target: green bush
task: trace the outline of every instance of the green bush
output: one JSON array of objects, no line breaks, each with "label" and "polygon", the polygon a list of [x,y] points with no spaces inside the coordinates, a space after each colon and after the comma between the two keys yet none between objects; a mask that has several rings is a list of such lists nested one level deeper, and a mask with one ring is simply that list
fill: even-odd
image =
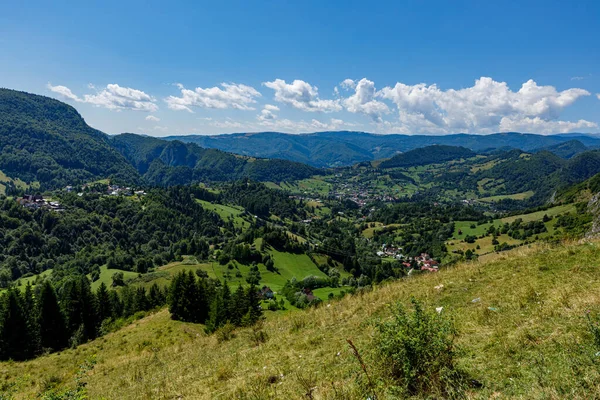
[{"label": "green bush", "polygon": [[466,380],[466,375],[459,371],[454,364],[455,347],[454,342],[455,330],[452,322],[440,314],[433,311],[427,311],[419,301],[412,299],[414,310],[411,314],[401,304],[397,305],[392,320],[386,322],[382,322],[378,325],[377,348],[385,374],[394,382],[392,390],[399,391],[402,396],[429,396],[447,398],[463,397]]}]

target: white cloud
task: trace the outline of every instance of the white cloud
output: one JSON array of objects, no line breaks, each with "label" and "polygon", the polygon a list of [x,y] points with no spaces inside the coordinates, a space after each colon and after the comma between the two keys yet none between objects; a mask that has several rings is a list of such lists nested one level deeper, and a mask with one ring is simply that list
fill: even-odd
[{"label": "white cloud", "polygon": [[514,119],[509,117],[503,117],[500,123],[500,131],[507,131],[530,132],[559,133],[565,133],[577,130],[598,128],[598,124],[589,121],[581,120],[576,122],[566,121],[550,121],[542,119],[539,117],[532,118],[528,117]]},{"label": "white cloud", "polygon": [[63,98],[76,101],[81,101],[78,96],[77,96],[67,87],[61,85],[53,86],[49,82],[46,87],[51,91],[56,93],[63,97]]},{"label": "white cloud", "polygon": [[219,128],[233,128],[240,129],[245,127],[240,122],[229,120],[231,119],[228,119],[224,121],[214,121],[210,123],[211,126]]},{"label": "white cloud", "polygon": [[274,112],[280,111],[279,107],[270,104],[266,104],[264,107],[264,109]]},{"label": "white cloud", "polygon": [[[526,118],[550,122],[557,120],[564,108],[571,106],[579,97],[591,95],[588,91],[577,88],[568,89],[560,92],[551,86],[540,86],[533,80],[526,81],[517,92],[512,91],[505,82],[498,82],[486,76],[475,81],[474,86],[457,90],[442,90],[435,84],[429,86],[425,84],[409,85],[398,83],[393,87],[385,87],[375,95],[391,101],[397,106],[401,125],[413,133],[424,132],[438,133],[451,132],[478,132],[485,133],[499,130],[502,119],[509,118],[506,121],[522,121]],[[537,123],[538,133],[552,125]],[[563,125],[566,130],[569,125]]]},{"label": "white cloud", "polygon": [[160,121],[160,118],[157,117],[152,115],[149,115],[145,117],[145,120],[149,121],[158,122]]},{"label": "white cloud", "polygon": [[386,114],[390,112],[388,106],[384,103],[375,99],[376,93],[374,82],[364,78],[357,82],[347,79],[342,82],[340,86],[346,89],[355,89],[355,94],[343,100],[343,103],[347,110],[352,113],[360,113],[369,116],[374,122],[382,122],[382,114]]},{"label": "white cloud", "polygon": [[232,108],[242,110],[255,110],[251,105],[262,95],[253,87],[241,84],[235,84],[221,83],[221,87],[203,88],[198,87],[194,90],[186,89],[182,84],[176,84],[181,92],[181,97],[171,96],[165,99],[170,109],[177,110],[184,110],[192,112],[192,107],[224,109]]},{"label": "white cloud", "polygon": [[597,97],[600,101],[600,93],[599,93],[595,95],[597,96]]},{"label": "white cloud", "polygon": [[301,110],[309,112],[327,112],[340,111],[342,108],[338,100],[323,100],[319,98],[318,92],[318,88],[302,80],[295,80],[289,84],[284,80],[278,78],[271,82],[263,82],[265,86],[275,91],[275,100]]},{"label": "white cloud", "polygon": [[117,84],[109,84],[103,89],[95,94],[85,94],[82,99],[76,95],[68,88],[64,86],[53,86],[49,83],[47,88],[67,99],[83,103],[88,103],[100,107],[104,107],[109,109],[118,111],[125,110],[131,110],[151,112],[157,111],[158,107],[155,103],[156,99],[142,91],[132,88],[122,87]]},{"label": "white cloud", "polygon": [[349,79],[345,79],[340,85],[342,88],[347,90],[354,89],[356,88],[357,84],[354,80],[347,78]]},{"label": "white cloud", "polygon": [[582,76],[574,76],[570,78],[573,81],[578,81],[583,80],[586,78]]}]

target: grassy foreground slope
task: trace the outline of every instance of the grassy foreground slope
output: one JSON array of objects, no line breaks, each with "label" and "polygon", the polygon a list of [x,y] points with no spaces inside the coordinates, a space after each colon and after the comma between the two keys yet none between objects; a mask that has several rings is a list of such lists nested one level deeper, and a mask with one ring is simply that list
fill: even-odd
[{"label": "grassy foreground slope", "polygon": [[466,392],[469,398],[600,398],[600,368],[586,318],[587,311],[594,318],[600,310],[600,241],[553,246],[539,244],[519,248],[487,259],[485,263],[465,263],[435,274],[421,275],[382,286],[369,293],[353,295],[316,309],[283,315],[266,321],[261,329],[268,336],[262,344],[256,338],[257,328],[237,330],[231,340],[219,342],[216,335],[205,336],[202,326],[171,321],[165,309],[114,333],[77,348],[26,362],[0,364],[0,389],[15,381],[15,398],[33,398],[51,381],[71,386],[79,364],[97,354],[97,365],[84,377],[91,398],[124,399],[272,398],[291,399],[306,398],[307,384],[315,387],[311,399],[366,399],[364,374],[345,341],[350,338],[361,353],[369,372],[378,385],[379,398],[394,398],[386,392],[392,382],[381,373],[373,343],[377,320],[389,317],[394,303],[398,301],[408,304],[412,295],[422,300],[428,308],[444,307],[442,313],[453,319],[458,332],[456,362],[484,387]]}]

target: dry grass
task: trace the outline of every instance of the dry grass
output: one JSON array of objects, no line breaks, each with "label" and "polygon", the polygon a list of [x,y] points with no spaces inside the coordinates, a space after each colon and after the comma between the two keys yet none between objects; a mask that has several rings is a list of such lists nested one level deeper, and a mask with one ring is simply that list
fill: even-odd
[{"label": "dry grass", "polygon": [[459,332],[457,363],[485,386],[466,394],[472,398],[600,398],[600,382],[598,368],[589,368],[583,361],[589,350],[576,345],[589,342],[584,316],[587,309],[597,310],[600,303],[600,242],[583,242],[551,247],[539,244],[488,257],[486,261],[462,264],[436,274],[422,275],[382,286],[369,293],[355,295],[319,308],[291,313],[267,320],[261,328],[266,335],[257,340],[257,329],[238,329],[233,338],[219,342],[216,335],[206,336],[200,326],[171,321],[165,310],[77,349],[42,357],[29,362],[0,364],[0,383],[19,381],[19,399],[34,398],[46,382],[58,380],[69,385],[80,363],[97,353],[97,365],[87,378],[90,398],[127,399],[226,399],[232,398],[329,399],[365,399],[365,376],[346,341],[351,338],[377,383],[380,396],[385,397],[390,383],[379,371],[372,344],[376,320],[389,316],[391,305],[398,300],[407,303],[413,295],[430,307],[445,307],[442,312],[454,320]]}]

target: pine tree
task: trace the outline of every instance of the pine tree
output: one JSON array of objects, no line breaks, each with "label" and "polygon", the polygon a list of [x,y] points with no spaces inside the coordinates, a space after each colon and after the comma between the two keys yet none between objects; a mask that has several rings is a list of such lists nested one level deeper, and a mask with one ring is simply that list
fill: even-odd
[{"label": "pine tree", "polygon": [[101,324],[105,319],[111,318],[113,314],[110,297],[107,287],[102,281],[96,292],[97,306],[98,316],[98,320]]},{"label": "pine tree", "polygon": [[0,339],[2,344],[0,358],[4,360],[10,359],[17,360],[24,360],[33,356],[35,349],[32,342],[32,333],[31,328],[28,324],[23,308],[23,300],[18,289],[13,288],[9,288],[8,292],[4,298],[4,303],[0,323]]},{"label": "pine tree", "polygon": [[134,308],[135,312],[142,311],[147,311],[150,307],[145,288],[143,287],[139,287],[135,289],[134,304]]},{"label": "pine tree", "polygon": [[39,330],[41,345],[42,349],[48,349],[55,351],[63,349],[68,343],[68,335],[65,318],[60,308],[54,287],[46,280],[42,285],[39,296],[38,304],[37,319]]},{"label": "pine tree", "polygon": [[260,318],[262,314],[262,310],[260,304],[260,299],[259,299],[257,287],[253,285],[249,285],[247,293],[248,309],[247,308],[249,319],[247,323],[251,325],[257,322],[259,318]]},{"label": "pine tree", "polygon": [[133,290],[129,286],[125,286],[121,291],[121,300],[123,305],[123,309],[122,316],[125,317],[129,317],[135,313],[135,294]]},{"label": "pine tree", "polygon": [[31,339],[32,342],[31,345],[35,352],[39,352],[41,343],[40,342],[39,329],[36,316],[36,303],[34,297],[32,285],[28,281],[23,298],[23,311],[32,336]]},{"label": "pine tree", "polygon": [[241,321],[244,315],[246,314],[248,307],[247,297],[243,287],[239,285],[234,295],[231,303],[230,312],[230,317],[231,323],[237,326],[241,325]]},{"label": "pine tree", "polygon": [[168,301],[169,310],[172,319],[177,320],[183,320],[183,309],[184,281],[183,281],[185,272],[181,272],[176,275],[173,279],[169,288]]},{"label": "pine tree", "polygon": [[157,283],[154,283],[151,287],[149,291],[149,299],[150,307],[153,308],[157,308],[163,306],[165,303],[165,299],[163,291],[160,288]]},{"label": "pine tree", "polygon": [[116,319],[122,317],[123,315],[123,304],[117,292],[113,290],[112,289],[109,293],[109,296],[110,306],[112,313],[112,318]]},{"label": "pine tree", "polygon": [[94,339],[97,334],[98,323],[97,306],[96,298],[91,290],[90,282],[86,276],[82,276],[79,281],[81,301],[82,311],[82,321],[84,332],[84,340]]},{"label": "pine tree", "polygon": [[[63,284],[61,300],[60,302],[66,319],[67,332],[70,338],[73,339],[73,335],[77,332],[82,324],[82,310],[79,286],[74,279],[70,279]],[[80,341],[78,338],[76,342]]]},{"label": "pine tree", "polygon": [[[199,279],[196,285],[196,297],[194,303],[195,312],[196,318],[196,322],[201,323],[205,323],[208,318],[209,311],[210,305],[214,296],[215,290],[207,281],[203,279]],[[196,280],[194,274],[190,271],[189,273],[190,279]]]}]

